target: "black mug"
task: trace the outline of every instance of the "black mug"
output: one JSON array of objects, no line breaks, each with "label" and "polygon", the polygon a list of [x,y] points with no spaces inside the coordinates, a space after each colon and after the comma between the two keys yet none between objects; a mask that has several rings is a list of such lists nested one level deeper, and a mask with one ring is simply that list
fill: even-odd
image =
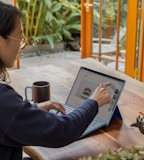
[{"label": "black mug", "polygon": [[[50,100],[50,83],[46,81],[39,81],[35,82],[31,85],[33,86],[29,86],[25,87],[25,96],[27,100],[32,101],[35,103],[38,103]],[[28,97],[28,91],[30,88],[32,92],[31,94],[33,95],[31,95],[32,97],[30,100]]]}]

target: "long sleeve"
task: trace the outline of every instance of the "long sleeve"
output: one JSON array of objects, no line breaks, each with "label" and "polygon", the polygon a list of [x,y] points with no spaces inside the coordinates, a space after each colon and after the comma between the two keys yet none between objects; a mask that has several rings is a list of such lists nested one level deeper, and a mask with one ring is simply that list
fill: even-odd
[{"label": "long sleeve", "polygon": [[[3,132],[0,132],[0,143],[6,145],[15,146],[34,145],[50,147],[59,147],[64,146],[78,139],[80,136],[82,134],[98,112],[98,106],[96,101],[92,100],[87,100],[77,109],[73,112],[69,114],[62,116],[58,116],[54,114],[47,111],[41,110],[36,107],[34,107],[27,101],[23,101],[22,97],[17,94],[13,89],[8,86],[3,88],[6,91],[2,97],[1,95],[0,101],[3,101],[0,108],[1,115],[4,115],[0,119],[0,130]],[[8,101],[5,100],[8,99]]]}]

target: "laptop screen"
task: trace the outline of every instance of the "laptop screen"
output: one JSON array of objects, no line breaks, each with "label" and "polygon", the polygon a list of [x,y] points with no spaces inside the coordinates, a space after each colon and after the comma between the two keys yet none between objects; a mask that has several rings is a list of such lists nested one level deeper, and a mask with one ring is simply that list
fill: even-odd
[{"label": "laptop screen", "polygon": [[67,105],[74,108],[80,107],[79,106],[92,94],[96,87],[103,83],[107,82],[111,82],[112,83],[107,89],[111,96],[112,100],[112,102],[99,108],[99,111],[96,117],[105,121],[106,121],[108,124],[112,116],[114,109],[115,108],[120,95],[122,90],[125,83],[125,81],[121,79],[95,71],[84,67],[81,67],[74,83],[66,102],[66,106]]}]

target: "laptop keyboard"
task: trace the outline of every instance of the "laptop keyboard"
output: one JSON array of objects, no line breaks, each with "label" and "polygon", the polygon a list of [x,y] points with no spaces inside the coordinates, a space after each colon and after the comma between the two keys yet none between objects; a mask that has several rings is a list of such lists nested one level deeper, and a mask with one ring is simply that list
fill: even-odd
[{"label": "laptop keyboard", "polygon": [[81,137],[83,137],[93,132],[94,131],[95,131],[101,128],[101,127],[105,126],[105,122],[104,122],[100,120],[95,118],[89,125],[85,131],[82,135]]},{"label": "laptop keyboard", "polygon": [[[98,129],[102,127],[103,126],[105,126],[105,122],[100,120],[101,119],[97,119],[95,118],[89,125],[83,134],[82,134],[81,138],[85,136]],[[73,111],[75,109],[66,105],[65,106],[66,112],[67,114]]]},{"label": "laptop keyboard", "polygon": [[75,109],[66,105],[64,105],[64,106],[66,110],[66,112],[67,114],[73,111]]}]

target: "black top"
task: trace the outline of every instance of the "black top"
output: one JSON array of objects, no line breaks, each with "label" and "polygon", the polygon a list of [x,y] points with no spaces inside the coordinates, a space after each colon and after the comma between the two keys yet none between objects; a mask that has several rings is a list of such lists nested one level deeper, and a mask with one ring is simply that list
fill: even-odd
[{"label": "black top", "polygon": [[62,147],[78,139],[85,130],[90,123],[98,112],[98,105],[96,101],[89,99],[77,109],[71,113],[63,116],[58,116],[54,114],[47,111],[38,109],[36,104],[32,104],[22,98],[13,88],[6,84],[0,84],[0,157],[4,160],[22,160],[22,147],[30,145],[33,146],[57,147]]}]

